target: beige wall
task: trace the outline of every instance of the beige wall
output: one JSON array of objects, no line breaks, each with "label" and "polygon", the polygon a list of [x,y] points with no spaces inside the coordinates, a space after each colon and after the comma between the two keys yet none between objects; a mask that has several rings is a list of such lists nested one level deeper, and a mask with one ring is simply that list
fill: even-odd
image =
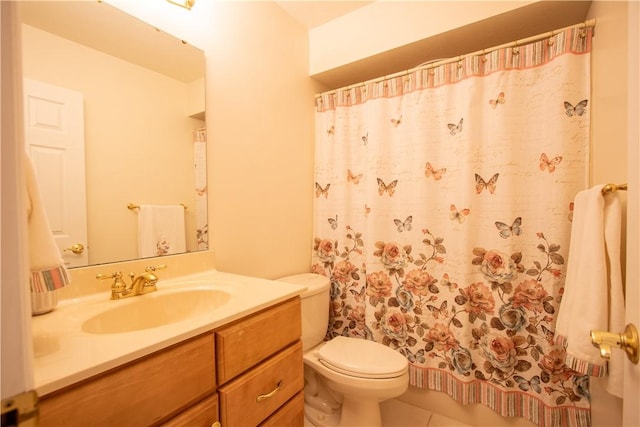
[{"label": "beige wall", "polygon": [[[84,96],[88,232],[89,264],[137,258],[137,214],[125,208],[128,203],[169,204],[184,203],[188,206],[195,207],[193,163],[192,130],[203,126],[203,122],[188,117],[189,85],[67,40],[27,25],[23,25],[23,70],[25,77],[81,92]],[[187,248],[194,251],[197,247],[195,228],[195,212],[188,210],[186,215],[187,233]]]},{"label": "beige wall", "polygon": [[313,95],[317,89],[308,77],[307,61],[308,52],[306,31],[272,2],[214,2],[212,33],[204,46],[207,56],[207,115],[210,179],[210,241],[216,253],[217,267],[221,270],[274,279],[289,274],[310,271],[312,239],[313,139],[314,132]]},{"label": "beige wall", "polygon": [[[536,1],[441,1],[399,1],[375,1],[356,11],[312,29],[310,33],[311,54],[309,61],[312,75],[354,62],[427,38],[520,8]],[[346,34],[344,29],[350,29]],[[411,65],[417,66],[418,62]]]}]

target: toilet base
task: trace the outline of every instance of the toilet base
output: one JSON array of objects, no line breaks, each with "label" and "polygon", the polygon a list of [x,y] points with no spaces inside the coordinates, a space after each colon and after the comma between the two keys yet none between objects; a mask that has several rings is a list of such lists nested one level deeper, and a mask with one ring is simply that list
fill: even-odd
[{"label": "toilet base", "polygon": [[340,410],[329,413],[318,409],[306,404],[304,405],[305,425],[310,425],[316,427],[337,427],[341,426],[358,427],[381,427],[381,413],[379,403],[374,401],[355,398],[350,398],[345,396],[345,401]]},{"label": "toilet base", "polygon": [[362,399],[352,396],[346,396],[345,394],[343,402],[340,421],[339,425],[345,426],[382,427],[381,414],[379,402],[369,399]]},{"label": "toilet base", "polygon": [[335,427],[340,425],[340,415],[339,411],[332,414],[328,414],[325,412],[317,409],[305,404],[304,410],[305,420],[305,425],[307,425],[307,422],[316,427]]}]

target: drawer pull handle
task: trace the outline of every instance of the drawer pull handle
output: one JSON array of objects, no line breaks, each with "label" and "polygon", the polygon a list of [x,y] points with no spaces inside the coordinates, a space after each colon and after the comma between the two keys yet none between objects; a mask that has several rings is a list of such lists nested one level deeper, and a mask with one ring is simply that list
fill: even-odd
[{"label": "drawer pull handle", "polygon": [[279,380],[277,384],[275,389],[268,393],[259,395],[256,398],[256,402],[260,402],[269,398],[273,397],[280,389],[283,384],[283,380]]}]

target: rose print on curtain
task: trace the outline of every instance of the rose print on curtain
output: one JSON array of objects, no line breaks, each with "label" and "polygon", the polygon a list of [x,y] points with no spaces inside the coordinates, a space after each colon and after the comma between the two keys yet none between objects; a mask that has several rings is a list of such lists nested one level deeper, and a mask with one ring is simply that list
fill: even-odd
[{"label": "rose print on curtain", "polygon": [[331,277],[331,315],[328,336],[342,335],[378,341],[402,353],[409,360],[411,385],[447,393],[462,404],[482,403],[504,416],[520,416],[540,425],[590,425],[588,380],[564,366],[564,349],[554,343],[555,318],[562,295],[571,222],[567,207],[587,182],[589,135],[589,72],[591,29],[571,29],[553,36],[553,43],[544,40],[514,49],[503,49],[399,77],[324,94],[317,98],[313,271]]}]

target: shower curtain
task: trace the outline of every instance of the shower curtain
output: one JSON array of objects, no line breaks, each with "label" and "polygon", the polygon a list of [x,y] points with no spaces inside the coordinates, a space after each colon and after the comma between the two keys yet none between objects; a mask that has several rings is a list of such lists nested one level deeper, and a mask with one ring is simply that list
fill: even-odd
[{"label": "shower curtain", "polygon": [[481,403],[504,416],[522,417],[543,426],[590,426],[589,380],[564,366],[564,349],[554,344],[554,321],[562,297],[574,195],[587,186],[588,161],[591,28],[573,28],[534,43],[495,50],[449,63],[322,94],[316,100],[316,130],[313,271],[332,278],[329,337],[340,335],[374,340],[399,351],[409,360],[411,385],[444,392],[462,404]]},{"label": "shower curtain", "polygon": [[197,250],[208,250],[208,195],[206,165],[206,128],[201,128],[193,131],[194,157],[195,185],[196,209],[195,207]]}]

